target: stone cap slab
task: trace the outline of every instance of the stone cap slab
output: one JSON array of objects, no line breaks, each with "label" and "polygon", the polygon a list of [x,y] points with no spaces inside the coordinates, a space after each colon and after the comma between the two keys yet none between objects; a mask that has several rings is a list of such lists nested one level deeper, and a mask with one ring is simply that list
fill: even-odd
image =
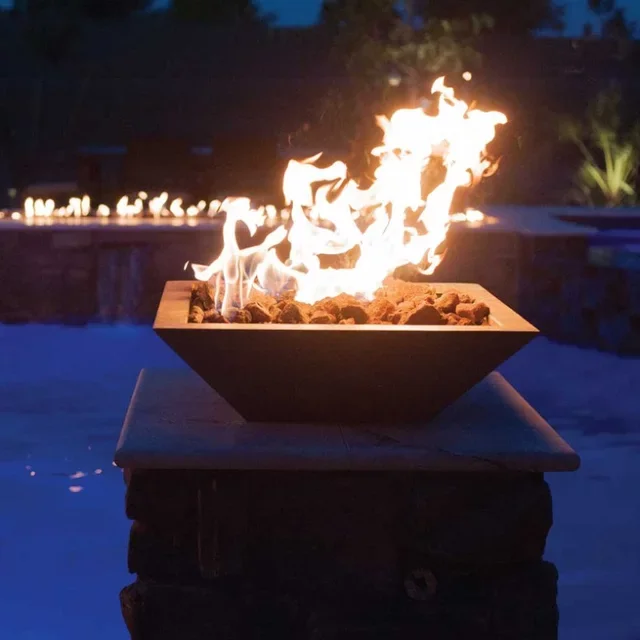
[{"label": "stone cap slab", "polygon": [[140,374],[126,417],[115,455],[115,462],[119,467],[143,469],[377,471],[509,471],[542,472],[577,470],[580,463],[578,455],[498,372],[492,373],[427,424],[401,426],[247,423],[235,410],[193,372],[187,369],[143,370]]}]

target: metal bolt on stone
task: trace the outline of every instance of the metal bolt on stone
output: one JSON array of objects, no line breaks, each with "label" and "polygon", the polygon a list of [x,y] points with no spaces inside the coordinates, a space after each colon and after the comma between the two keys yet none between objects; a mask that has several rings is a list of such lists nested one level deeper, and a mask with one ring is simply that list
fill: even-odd
[{"label": "metal bolt on stone", "polygon": [[405,592],[410,599],[418,601],[426,601],[432,598],[435,594],[437,590],[437,580],[432,572],[428,570],[419,568],[421,569],[415,569],[409,573],[404,582]]}]

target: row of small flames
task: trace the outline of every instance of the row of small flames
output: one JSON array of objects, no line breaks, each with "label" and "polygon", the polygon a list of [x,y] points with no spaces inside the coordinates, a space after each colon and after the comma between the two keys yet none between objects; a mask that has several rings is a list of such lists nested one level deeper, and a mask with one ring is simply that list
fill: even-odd
[{"label": "row of small flames", "polygon": [[[53,199],[31,198],[26,198],[23,205],[23,211],[5,212],[0,212],[0,217],[8,217],[15,220],[42,218],[78,218],[87,217],[94,213],[97,218],[119,217],[123,218],[142,217],[162,218],[167,217],[177,218],[214,217],[222,210],[222,201],[215,199],[209,202],[202,200],[195,205],[184,206],[183,199],[178,197],[170,200],[167,191],[150,198],[146,192],[140,191],[136,197],[131,199],[127,196],[121,197],[113,209],[104,204],[99,204],[94,211],[90,197],[86,194],[82,197],[71,197],[66,205],[58,207]],[[284,215],[286,211],[279,212],[273,204],[263,207],[265,216],[270,219],[275,219]]]},{"label": "row of small flames", "polygon": [[[155,219],[169,218],[178,219],[213,218],[224,210],[223,201],[216,199],[209,202],[202,200],[195,205],[184,206],[183,198],[178,197],[170,200],[167,191],[150,198],[146,192],[140,191],[136,197],[130,200],[128,196],[121,196],[114,209],[100,203],[95,210],[95,217],[102,219],[109,218],[126,218],[147,217]],[[66,205],[58,207],[53,199],[34,198],[30,197],[25,199],[22,211],[5,212],[0,210],[0,218],[7,218],[17,221],[28,221],[36,219],[71,218],[80,218],[89,217],[93,212],[91,200],[87,194],[82,197],[71,197]],[[272,204],[259,207],[259,211],[268,221],[287,220],[291,214],[287,208],[279,210]],[[452,222],[481,222],[485,217],[483,213],[475,209],[468,209],[464,212],[455,213],[450,216]]]}]

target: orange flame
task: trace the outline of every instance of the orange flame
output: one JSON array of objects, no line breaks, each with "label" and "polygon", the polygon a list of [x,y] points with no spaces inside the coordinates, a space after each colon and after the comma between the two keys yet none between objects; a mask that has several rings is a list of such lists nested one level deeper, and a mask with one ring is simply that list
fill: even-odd
[{"label": "orange flame", "polygon": [[[456,190],[478,181],[491,165],[485,154],[486,145],[494,138],[496,125],[506,123],[505,114],[472,109],[438,78],[431,91],[438,94],[438,115],[430,116],[421,109],[400,109],[389,118],[380,115],[376,120],[384,133],[382,145],[371,151],[379,160],[373,184],[366,190],[348,178],[348,167],[340,160],[325,168],[315,166],[320,154],[302,161],[290,160],[283,179],[283,192],[291,213],[290,227],[279,226],[258,245],[244,250],[237,247],[236,226],[241,221],[248,227],[252,236],[265,222],[265,209],[254,210],[248,198],[227,199],[221,206],[227,213],[223,234],[224,244],[221,255],[209,266],[192,265],[196,279],[215,283],[217,307],[226,315],[245,304],[253,288],[278,296],[284,288],[294,289],[296,299],[308,303],[343,293],[370,299],[389,274],[402,265],[428,262],[427,274],[432,273],[441,261],[437,249],[445,239],[450,222],[450,208]],[[424,169],[433,157],[441,158],[444,180],[423,200],[421,180]],[[321,268],[320,256],[342,254],[356,248],[360,251],[356,263],[350,268]],[[288,260],[282,263],[274,248],[286,238],[291,246]],[[365,209],[370,213],[372,221],[364,230],[356,223]],[[418,215],[415,226],[407,225],[407,215],[410,211]]]}]

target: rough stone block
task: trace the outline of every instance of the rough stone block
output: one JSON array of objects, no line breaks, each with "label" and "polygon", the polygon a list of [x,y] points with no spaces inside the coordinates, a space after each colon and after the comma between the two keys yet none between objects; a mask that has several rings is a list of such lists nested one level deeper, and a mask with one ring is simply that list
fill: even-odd
[{"label": "rough stone block", "polygon": [[436,566],[448,571],[457,567],[475,567],[536,561],[542,558],[548,533],[552,525],[552,506],[550,490],[540,474],[518,474],[496,473],[473,477],[457,477],[453,476],[416,481],[413,497],[414,508],[407,523],[416,527],[411,537],[417,545],[411,549],[416,555],[414,562],[431,570]]},{"label": "rough stone block", "polygon": [[181,530],[172,530],[155,527],[138,522],[134,522],[130,531],[128,554],[128,570],[142,578],[149,578],[155,580],[199,582],[200,578],[200,570],[198,552],[198,534],[196,528],[187,526]]},{"label": "rough stone block", "polygon": [[173,528],[186,520],[194,520],[197,508],[197,492],[201,477],[198,473],[180,470],[125,470],[127,477],[127,487],[125,505],[126,514],[129,519],[142,521],[149,524],[162,525]]},{"label": "rough stone block", "polygon": [[441,584],[438,594],[439,616],[444,631],[441,637],[449,639],[468,638],[500,638],[506,640],[555,640],[558,636],[557,580],[558,576],[556,566],[547,562],[536,562],[486,573],[475,573]]},{"label": "rough stone block", "polygon": [[261,636],[255,633],[251,619],[246,616],[243,608],[239,605],[240,597],[234,595],[234,590],[222,584],[214,588],[188,587],[139,581],[121,590],[120,594],[121,610],[132,640],[257,640]]},{"label": "rough stone block", "polygon": [[503,473],[434,474],[297,472],[268,472],[184,473],[156,471],[131,473],[126,504],[129,516],[142,519],[132,527],[129,558],[130,571],[153,577],[172,575],[206,579],[216,575],[245,575],[247,579],[304,583],[313,575],[316,588],[335,592],[335,584],[347,583],[380,593],[390,593],[400,588],[408,571],[425,568],[445,573],[491,566],[541,560],[552,519],[550,492],[541,474]]},{"label": "rough stone block", "polygon": [[120,597],[123,615],[133,640],[194,640],[214,638],[300,640],[367,640],[397,638],[420,640],[427,636],[439,640],[457,640],[461,638],[499,638],[503,640],[553,640],[557,637],[558,615],[557,604],[557,571],[551,563],[537,562],[508,568],[438,578],[429,599],[411,600],[404,592],[383,598],[341,591],[324,597],[313,593],[313,589],[300,590],[294,585],[274,585],[269,589],[257,590],[240,581],[223,579],[211,586],[188,587],[140,580],[122,590]]}]

